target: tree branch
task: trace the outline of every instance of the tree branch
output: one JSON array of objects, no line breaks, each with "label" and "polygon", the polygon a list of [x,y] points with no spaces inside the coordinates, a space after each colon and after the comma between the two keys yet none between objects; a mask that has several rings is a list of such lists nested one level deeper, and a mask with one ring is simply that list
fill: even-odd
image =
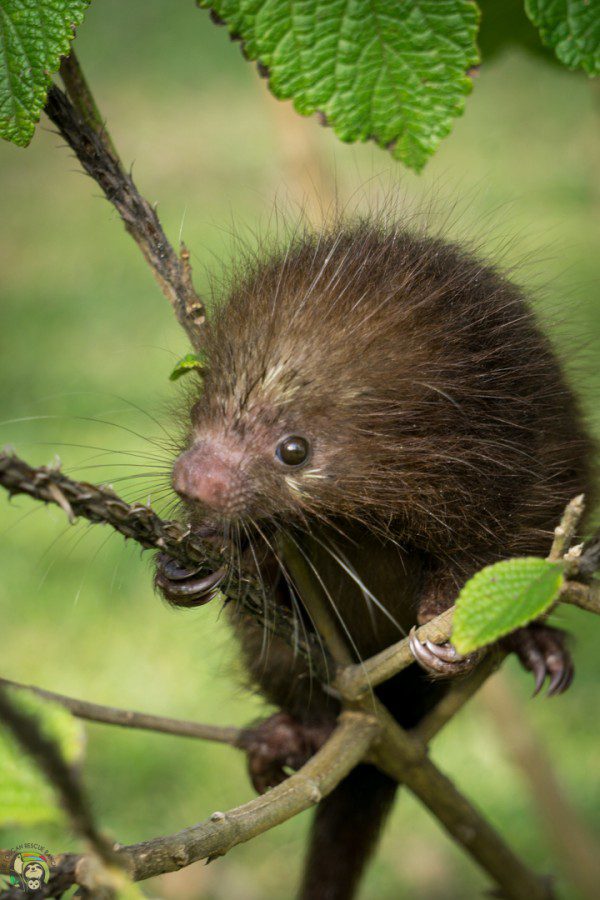
[{"label": "tree branch", "polygon": [[[223,855],[236,845],[247,841],[315,805],[335,788],[338,784],[363,758],[378,730],[377,720],[371,715],[348,711],[341,714],[336,728],[326,743],[304,766],[285,781],[265,794],[227,812],[215,812],[205,821],[179,832],[133,845],[116,847],[117,855],[133,880],[137,881],[180,869],[200,859],[211,859]],[[89,879],[90,857],[69,854],[58,857],[52,878],[45,891],[45,896],[52,896],[74,884],[86,884]]]},{"label": "tree branch", "polygon": [[193,287],[189,253],[182,243],[179,256],[167,239],[155,209],[140,194],[131,176],[124,170],[108,134],[75,56],[71,52],[71,57],[62,63],[61,72],[67,91],[67,95],[54,85],[49,89],[45,112],[74,152],[84,170],[98,185],[119,214],[128,232],[138,245],[162,291],[171,304],[177,319],[186,332],[194,348],[201,349],[205,311],[203,303]]},{"label": "tree branch", "polygon": [[[161,520],[150,507],[140,504],[128,504],[111,489],[73,480],[56,467],[32,467],[13,453],[0,451],[0,484],[11,495],[25,494],[35,499],[55,504],[64,510],[72,523],[78,516],[95,523],[108,524],[126,538],[133,539],[144,548],[162,550],[188,567],[203,565],[199,574],[208,574],[229,563],[228,546],[219,549],[179,522]],[[298,634],[292,615],[278,606],[265,615],[262,588],[255,578],[233,567],[227,582],[227,597],[237,603],[266,629],[293,643],[303,655],[310,658],[316,676],[324,680],[327,674],[326,663],[317,637],[310,632]]]},{"label": "tree branch", "polygon": [[[372,659],[356,666],[347,663],[352,658],[348,640],[332,617],[324,593],[311,577],[305,558],[293,544],[286,554],[292,577],[299,588],[303,602],[315,626],[327,643],[332,656],[340,666],[333,687],[339,690],[344,684],[344,675],[349,671],[359,675],[358,699],[349,700],[344,694],[345,707],[375,714],[381,730],[369,753],[369,760],[415,794],[437,818],[457,843],[461,845],[502,890],[508,900],[550,900],[553,895],[547,880],[538,876],[525,865],[491,826],[428,757],[426,746],[416,733],[410,734],[401,727],[373,692],[374,683],[379,683],[414,662],[414,657],[406,655],[407,640],[400,642],[402,646],[394,659],[371,665]],[[441,629],[442,637],[451,630],[451,616],[444,614]],[[442,725],[443,717],[436,722],[429,721],[429,729]]]},{"label": "tree branch", "polygon": [[[486,660],[486,667],[461,696],[455,696],[445,711],[423,723],[423,729],[411,734],[402,729],[372,693],[372,688],[413,662],[406,638],[361,665],[347,665],[349,654],[328,612],[317,596],[309,596],[308,608],[319,630],[323,630],[334,646],[332,655],[340,661],[335,686],[348,708],[369,724],[369,738],[346,772],[368,752],[368,759],[406,786],[429,808],[455,840],[488,872],[510,900],[547,900],[553,895],[547,881],[531,872],[444,774],[429,760],[423,739],[434,735],[475,691],[494,665]],[[333,752],[328,740],[318,755],[280,787],[224,817],[228,827],[220,829],[221,816],[168,838],[159,838],[122,851],[130,852],[135,879],[185,866],[198,858],[224,852],[233,844],[247,839],[307,807],[307,785],[327,782],[330,772],[320,768],[321,764],[351,751],[337,731]],[[34,469],[13,455],[0,453],[0,483],[11,493],[22,493],[61,506],[72,519],[79,514],[95,522],[105,522],[145,546],[161,547],[185,564],[195,563],[215,554],[214,547],[205,547],[199,539],[178,523],[164,522],[146,506],[129,506],[111,490],[73,481],[56,469]],[[452,608],[418,630],[418,637],[442,642],[451,635]],[[571,590],[564,589],[570,601],[585,608],[597,594],[596,587],[578,584]],[[79,884],[85,873],[75,869],[88,864],[80,858],[64,857],[64,864]],[[297,553],[295,574],[302,579],[302,559]]]},{"label": "tree branch", "polygon": [[59,704],[68,710],[75,716],[84,720],[130,728],[154,731],[161,733],[206,740],[230,745],[235,747],[242,746],[243,730],[232,726],[217,726],[150,714],[98,704],[70,697],[41,688],[16,682],[0,677],[0,687],[11,687],[28,691],[38,696]]}]

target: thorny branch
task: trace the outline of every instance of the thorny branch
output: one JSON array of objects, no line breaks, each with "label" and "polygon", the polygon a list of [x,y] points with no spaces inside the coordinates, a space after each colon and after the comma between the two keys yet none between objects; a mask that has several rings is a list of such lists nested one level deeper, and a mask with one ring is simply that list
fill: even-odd
[{"label": "thorny branch", "polygon": [[[178,522],[161,520],[148,505],[126,503],[109,487],[98,486],[74,480],[65,475],[58,467],[32,467],[11,452],[0,451],[0,484],[11,495],[25,494],[43,502],[55,504],[62,508],[72,523],[79,516],[93,523],[108,524],[127,538],[135,540],[144,548],[162,550],[190,568],[202,564],[201,574],[209,574],[227,563],[228,548],[224,546],[220,548],[206,541]],[[227,583],[227,597],[240,603],[245,612],[257,619],[264,628],[277,634],[285,640],[292,641],[305,656],[314,658],[314,673],[322,678],[326,677],[326,663],[317,638],[310,634],[298,633],[293,618],[282,609],[274,609],[265,616],[261,586],[248,573],[238,573],[235,566]]]}]

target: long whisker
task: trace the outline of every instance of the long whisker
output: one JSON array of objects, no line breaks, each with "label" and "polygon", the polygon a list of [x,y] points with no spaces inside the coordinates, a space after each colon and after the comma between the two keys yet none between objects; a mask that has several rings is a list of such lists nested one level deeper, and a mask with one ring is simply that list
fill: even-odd
[{"label": "long whisker", "polygon": [[[298,620],[302,631],[307,652],[307,661],[309,672],[309,701],[312,696],[314,673],[310,650],[311,644],[302,612],[303,608],[312,626],[312,630],[318,642],[323,659],[326,681],[330,680],[329,666],[326,650],[320,634],[317,629],[310,611],[301,604],[295,585],[281,554],[277,549],[276,544],[272,543],[256,522],[254,526],[273,554],[286,583],[291,601],[295,627]],[[296,655],[296,646],[294,646],[294,655]]]},{"label": "long whisker", "polygon": [[398,630],[401,635],[406,636],[406,632],[394,617],[374,594],[369,590],[353,567],[344,557],[340,550],[334,545],[336,552],[316,535],[311,533],[312,538],[323,547],[358,586],[367,604],[371,601]]},{"label": "long whisker", "polygon": [[[287,532],[287,536],[291,539],[309,566],[316,578],[340,623],[345,634],[354,652],[359,663],[363,664],[363,660],[356,644],[337,605],[331,595],[320,574],[310,558],[304,550],[299,542],[296,540],[291,532]],[[302,605],[306,608],[306,604]]]},{"label": "long whisker", "polygon": [[269,620],[268,618],[269,604],[264,584],[264,580],[262,574],[255,551],[250,532],[242,520],[241,524],[244,529],[256,570],[258,579],[261,589],[263,600],[263,613],[264,621],[260,659],[266,664],[266,660],[268,653],[270,638]]}]

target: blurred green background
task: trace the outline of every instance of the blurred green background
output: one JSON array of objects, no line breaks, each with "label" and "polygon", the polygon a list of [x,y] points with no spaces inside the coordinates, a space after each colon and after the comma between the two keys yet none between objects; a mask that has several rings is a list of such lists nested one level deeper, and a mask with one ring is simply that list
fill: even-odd
[{"label": "blurred green background", "polygon": [[[75,44],[119,150],[174,241],[182,235],[191,249],[199,289],[230,254],[233,230],[249,238],[272,228],[274,208],[293,218],[303,201],[310,214],[328,203],[335,185],[342,204],[363,207],[393,194],[399,209],[420,209],[516,268],[566,357],[595,429],[599,433],[600,262],[599,91],[587,79],[517,50],[498,52],[478,77],[467,110],[422,176],[411,176],[377,148],[343,146],[329,133],[269,97],[253,66],[190,0],[96,0]],[[0,146],[1,440],[35,463],[49,463],[57,453],[69,474],[95,481],[109,481],[128,498],[168,503],[168,429],[178,389],[167,381],[172,365],[187,349],[183,335],[141,257],[113,212],[44,121],[29,150]],[[215,606],[179,614],[167,609],[152,592],[150,558],[99,527],[67,526],[62,512],[0,496],[0,590],[3,630],[1,675],[94,701],[218,723],[246,723],[258,714],[262,705],[242,689],[232,642]],[[89,725],[85,776],[99,821],[123,844],[184,827],[252,797],[241,756],[231,749],[180,739]],[[433,756],[534,866],[557,874],[563,897],[580,896],[568,880],[528,781],[512,763],[510,743],[498,733],[492,693],[475,701],[436,742]],[[518,706],[556,768],[561,786],[591,834],[600,832],[599,720],[597,697],[599,623],[576,609],[559,615],[576,636],[577,680],[567,697],[527,701],[533,683],[512,662],[506,667]],[[418,804],[403,793],[363,889],[364,898],[461,898],[479,895],[487,883]],[[309,816],[305,814],[206,867],[201,864],[146,884],[149,896],[221,900],[282,900],[292,897]],[[33,839],[54,851],[77,848],[69,831],[40,826],[0,833],[0,846]]]}]

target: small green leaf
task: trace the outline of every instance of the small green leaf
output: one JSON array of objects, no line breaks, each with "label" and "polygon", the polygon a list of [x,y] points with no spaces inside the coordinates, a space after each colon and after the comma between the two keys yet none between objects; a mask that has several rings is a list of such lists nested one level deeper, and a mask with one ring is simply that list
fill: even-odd
[{"label": "small green leaf", "polygon": [[203,357],[198,354],[189,353],[177,362],[169,377],[171,381],[175,381],[191,370],[197,370],[201,372],[205,369],[205,363]]},{"label": "small green leaf", "polygon": [[582,68],[591,76],[600,74],[600,2],[596,0],[525,0],[526,12],[533,23],[538,27],[543,43],[554,49],[559,60],[569,68]]},{"label": "small green leaf", "polygon": [[211,7],[227,26],[232,36],[242,41],[245,56],[260,63],[268,75],[271,90],[278,99],[293,99],[297,111],[306,116],[320,111],[343,142],[373,140],[382,147],[391,149],[394,156],[418,172],[451,128],[452,119],[461,114],[472,83],[467,73],[479,60],[476,39],[479,17],[477,5],[468,0],[289,0],[198,0],[200,6]]},{"label": "small green leaf", "polygon": [[61,56],[68,55],[75,27],[80,24],[90,0],[0,0],[0,136],[20,146],[28,146],[46,99],[52,73],[57,72]]},{"label": "small green leaf", "polygon": [[[7,728],[0,723],[0,826],[13,825],[26,825],[61,821],[63,814],[59,806],[53,790],[33,760],[21,747]],[[66,761],[72,764],[78,763],[83,756],[84,734],[81,724],[66,710],[60,705],[46,701],[25,690],[9,689],[12,701],[24,712],[37,718],[44,734],[57,742]]]},{"label": "small green leaf", "polygon": [[465,654],[491,643],[534,620],[547,610],[556,599],[563,581],[563,565],[536,557],[526,557],[502,561],[484,568],[466,583],[457,600],[453,624],[452,643],[460,654]]}]

